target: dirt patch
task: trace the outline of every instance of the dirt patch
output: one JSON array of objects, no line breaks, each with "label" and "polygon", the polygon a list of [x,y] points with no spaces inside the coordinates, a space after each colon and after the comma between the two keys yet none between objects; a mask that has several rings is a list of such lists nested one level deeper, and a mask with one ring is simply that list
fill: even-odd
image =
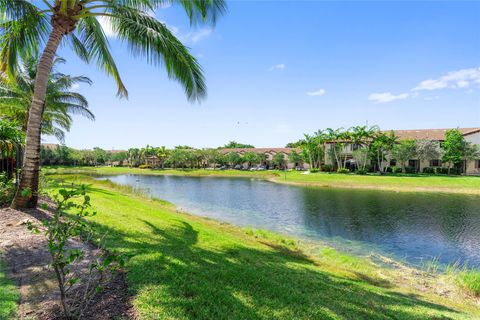
[{"label": "dirt patch", "polygon": [[[48,204],[50,209],[46,210],[40,209],[30,209],[23,212],[8,208],[0,209],[0,258],[6,262],[7,268],[7,275],[15,281],[20,292],[19,311],[19,318],[43,320],[50,319],[62,319],[62,314],[59,304],[59,293],[52,268],[49,265],[50,257],[46,245],[44,234],[33,234],[28,230],[26,224],[28,220],[38,224],[42,219],[48,218],[51,213],[52,203],[45,200],[40,201]],[[130,300],[124,272],[120,272],[111,277],[101,292],[95,295],[82,319],[136,319]],[[78,241],[72,241],[69,246],[80,248],[86,252],[86,260],[77,268],[85,268],[93,257],[98,253],[98,249],[91,245]],[[73,292],[80,288],[72,288]],[[74,296],[75,292],[70,295]]]}]

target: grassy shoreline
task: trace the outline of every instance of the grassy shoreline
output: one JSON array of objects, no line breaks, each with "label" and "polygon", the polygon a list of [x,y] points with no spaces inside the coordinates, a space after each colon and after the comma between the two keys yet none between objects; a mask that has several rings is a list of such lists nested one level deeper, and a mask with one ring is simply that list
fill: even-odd
[{"label": "grassy shoreline", "polygon": [[420,175],[391,175],[387,176],[371,175],[364,176],[351,174],[321,173],[302,174],[302,172],[292,171],[285,172],[281,171],[262,171],[210,170],[199,169],[193,170],[175,170],[169,169],[163,170],[120,167],[52,167],[42,169],[48,174],[76,173],[83,174],[115,175],[122,174],[167,175],[192,176],[199,177],[239,177],[265,179],[277,183],[312,187],[380,190],[398,192],[436,192],[475,195],[480,195],[480,177],[468,176],[442,176]]},{"label": "grassy shoreline", "polygon": [[[98,213],[93,220],[103,232],[108,232],[107,244],[110,248],[119,250],[132,257],[128,264],[128,280],[133,296],[133,302],[142,320],[159,318],[182,319],[240,318],[245,319],[389,319],[427,319],[447,317],[454,319],[474,319],[480,315],[477,301],[456,287],[452,279],[446,276],[427,274],[392,261],[384,261],[389,267],[382,266],[370,259],[349,256],[322,245],[316,246],[288,239],[270,232],[243,229],[231,225],[178,212],[173,205],[162,201],[146,198],[127,187],[117,185],[109,181],[97,181],[82,175],[62,175],[57,177],[73,182],[91,184],[91,195],[94,208]],[[449,292],[444,296],[437,294],[442,291]]]}]

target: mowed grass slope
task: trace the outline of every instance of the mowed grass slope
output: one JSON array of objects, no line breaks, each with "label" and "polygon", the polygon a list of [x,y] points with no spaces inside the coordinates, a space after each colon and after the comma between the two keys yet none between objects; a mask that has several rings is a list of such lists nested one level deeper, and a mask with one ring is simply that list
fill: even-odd
[{"label": "mowed grass slope", "polygon": [[480,177],[472,176],[419,175],[392,175],[382,176],[373,174],[365,175],[326,173],[321,172],[306,174],[296,171],[250,171],[228,170],[176,170],[168,169],[164,170],[152,169],[145,169],[122,167],[79,167],[75,168],[63,167],[53,167],[42,170],[48,174],[76,173],[112,175],[119,174],[132,174],[165,175],[233,177],[245,177],[267,179],[276,182],[309,186],[328,187],[374,189],[404,192],[437,192],[458,193],[480,195]]},{"label": "mowed grass slope", "polygon": [[[127,188],[118,188],[108,181],[96,181],[76,176],[84,182],[92,183],[90,194],[94,208],[98,213],[93,219],[102,231],[107,233],[107,246],[125,253],[131,257],[127,265],[128,273],[127,277],[134,304],[141,319],[409,319],[474,319],[475,315],[462,312],[456,301],[449,301],[438,296],[438,301],[422,296],[419,292],[399,290],[387,281],[380,281],[358,271],[362,269],[361,263],[357,265],[357,270],[349,270],[340,264],[334,266],[326,260],[313,258],[287,248],[280,243],[262,241],[233,226],[176,212],[173,206],[160,201],[150,200],[130,193]],[[365,271],[371,267],[368,263],[364,263]]]}]

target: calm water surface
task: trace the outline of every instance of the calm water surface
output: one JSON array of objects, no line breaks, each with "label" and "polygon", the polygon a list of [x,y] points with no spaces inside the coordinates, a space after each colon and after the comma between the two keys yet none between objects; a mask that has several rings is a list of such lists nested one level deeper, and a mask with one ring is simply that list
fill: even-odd
[{"label": "calm water surface", "polygon": [[480,267],[480,197],[463,195],[418,193],[399,193],[365,190],[313,188],[283,185],[257,179],[134,175],[120,175],[112,177],[105,177],[117,183],[147,190],[151,195],[171,202],[181,209],[190,213],[224,221],[237,225],[271,230],[301,238],[321,240],[344,250],[361,253],[374,251],[417,264],[437,257],[441,263],[466,262],[472,266]]}]

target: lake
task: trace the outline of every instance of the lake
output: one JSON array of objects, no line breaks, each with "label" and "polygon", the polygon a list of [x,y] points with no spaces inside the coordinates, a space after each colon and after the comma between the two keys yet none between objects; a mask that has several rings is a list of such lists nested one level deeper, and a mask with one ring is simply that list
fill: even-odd
[{"label": "lake", "polygon": [[342,250],[357,254],[365,254],[371,251],[420,265],[422,261],[435,259],[444,264],[458,262],[480,267],[480,197],[475,196],[435,193],[400,193],[372,190],[339,189],[291,186],[257,179],[138,175],[119,175],[100,178],[146,190],[152,196],[172,202],[181,210],[197,215],[216,219],[237,225],[269,230],[302,239],[319,240]]}]

